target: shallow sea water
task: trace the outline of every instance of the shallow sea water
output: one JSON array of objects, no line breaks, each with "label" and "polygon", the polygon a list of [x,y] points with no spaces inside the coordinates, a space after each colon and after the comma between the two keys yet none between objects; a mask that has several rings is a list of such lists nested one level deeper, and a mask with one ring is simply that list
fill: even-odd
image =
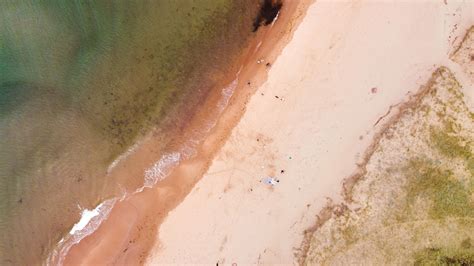
[{"label": "shallow sea water", "polygon": [[226,63],[236,56],[252,32],[252,19],[256,13],[258,1],[207,0],[105,1],[4,1],[0,3],[0,264],[35,264],[44,260],[51,250],[79,219],[83,208],[92,209],[99,203],[126,191],[132,191],[143,185],[144,177],[129,177],[123,180],[114,179],[107,175],[107,168],[115,159],[149,131],[166,123],[162,138],[165,146],[171,131],[180,126],[183,120],[173,119],[190,111],[226,71]]}]

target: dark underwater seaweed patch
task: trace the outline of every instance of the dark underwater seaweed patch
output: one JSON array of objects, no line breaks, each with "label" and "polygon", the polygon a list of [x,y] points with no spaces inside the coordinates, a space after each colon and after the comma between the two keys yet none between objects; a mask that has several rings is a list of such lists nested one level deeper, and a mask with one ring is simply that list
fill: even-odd
[{"label": "dark underwater seaweed patch", "polygon": [[279,12],[282,6],[282,4],[281,0],[264,0],[259,12],[253,23],[253,32],[256,32],[258,29],[262,24],[265,26],[271,24],[274,20]]}]

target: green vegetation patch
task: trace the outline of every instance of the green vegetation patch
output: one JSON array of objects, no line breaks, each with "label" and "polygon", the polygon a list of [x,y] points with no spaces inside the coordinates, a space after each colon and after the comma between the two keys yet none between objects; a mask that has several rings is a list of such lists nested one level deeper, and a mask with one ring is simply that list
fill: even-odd
[{"label": "green vegetation patch", "polygon": [[422,197],[432,201],[432,205],[429,211],[430,217],[434,219],[449,217],[470,217],[474,216],[474,205],[470,198],[472,191],[469,187],[461,181],[455,178],[452,171],[437,167],[431,163],[424,160],[412,160],[409,164],[409,182],[407,188],[407,201],[410,206],[413,206],[413,203],[417,198]]},{"label": "green vegetation patch", "polygon": [[[467,162],[467,168],[470,173],[471,178],[474,178],[474,158],[472,157],[471,156]],[[471,183],[473,183],[472,180]]]},{"label": "green vegetation patch", "polygon": [[[435,148],[437,149],[444,155],[451,158],[459,157],[465,159],[469,159],[472,155],[469,143],[461,137],[451,134],[445,130],[437,130],[432,128],[430,134],[430,138],[433,143]],[[449,127],[449,130],[455,130],[451,128],[453,127]]]},{"label": "green vegetation patch", "polygon": [[427,248],[415,254],[415,260],[414,265],[451,265],[474,265],[474,251],[470,245],[468,249],[462,246],[457,249],[435,248]]}]

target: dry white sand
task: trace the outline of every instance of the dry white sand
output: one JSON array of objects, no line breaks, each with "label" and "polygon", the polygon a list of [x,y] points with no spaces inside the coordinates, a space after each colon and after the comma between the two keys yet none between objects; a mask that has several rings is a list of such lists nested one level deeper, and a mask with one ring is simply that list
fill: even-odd
[{"label": "dry white sand", "polygon": [[[341,190],[341,181],[356,169],[356,164],[383,120],[374,127],[378,119],[387,113],[391,106],[403,101],[426,81],[437,66],[451,64],[448,58],[453,46],[473,22],[473,1],[416,1],[395,3],[375,1],[318,1],[311,6],[291,41],[272,65],[267,82],[259,88],[248,104],[246,112],[208,171],[182,203],[171,212],[159,230],[158,242],[148,262],[152,264],[164,263],[247,264],[294,264],[294,248],[300,245],[303,231],[314,223],[316,214],[325,205],[327,196],[337,200]],[[261,182],[262,177],[273,176],[280,181],[273,188]],[[371,92],[372,88],[378,88],[376,93]]]}]

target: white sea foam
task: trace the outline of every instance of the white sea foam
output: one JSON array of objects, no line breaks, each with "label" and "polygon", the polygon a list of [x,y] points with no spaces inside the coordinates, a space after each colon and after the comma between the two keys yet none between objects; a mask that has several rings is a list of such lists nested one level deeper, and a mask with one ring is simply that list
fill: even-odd
[{"label": "white sea foam", "polygon": [[279,17],[280,13],[280,11],[279,11],[272,22],[271,26],[273,26],[275,24]]},{"label": "white sea foam", "polygon": [[133,153],[139,145],[139,143],[137,142],[129,148],[128,147],[127,151],[118,156],[109,166],[107,170],[107,174],[109,174],[118,164],[119,163]]},{"label": "white sea foam", "polygon": [[64,261],[66,255],[69,251],[72,246],[78,243],[83,239],[94,232],[100,225],[108,216],[113,207],[117,201],[117,199],[110,199],[101,203],[95,208],[92,210],[85,209],[82,211],[81,218],[78,223],[76,223],[70,231],[69,234],[62,238],[56,247],[49,256],[46,262],[46,265],[62,265]]},{"label": "white sea foam", "polygon": [[145,171],[144,187],[152,187],[158,182],[164,179],[169,173],[172,168],[178,164],[181,158],[181,154],[177,152],[174,153],[166,154],[158,161],[151,167]]},{"label": "white sea foam", "polygon": [[229,85],[222,90],[221,95],[222,93],[222,97],[220,100],[218,104],[218,110],[220,114],[225,108],[228,104],[238,84],[238,79],[234,79]]},{"label": "white sea foam", "polygon": [[81,215],[81,217],[80,221],[75,224],[69,233],[70,234],[72,235],[79,231],[80,231],[86,227],[89,223],[91,219],[98,215],[99,215],[99,208],[104,204],[102,203],[94,209],[92,210],[84,209]]}]

